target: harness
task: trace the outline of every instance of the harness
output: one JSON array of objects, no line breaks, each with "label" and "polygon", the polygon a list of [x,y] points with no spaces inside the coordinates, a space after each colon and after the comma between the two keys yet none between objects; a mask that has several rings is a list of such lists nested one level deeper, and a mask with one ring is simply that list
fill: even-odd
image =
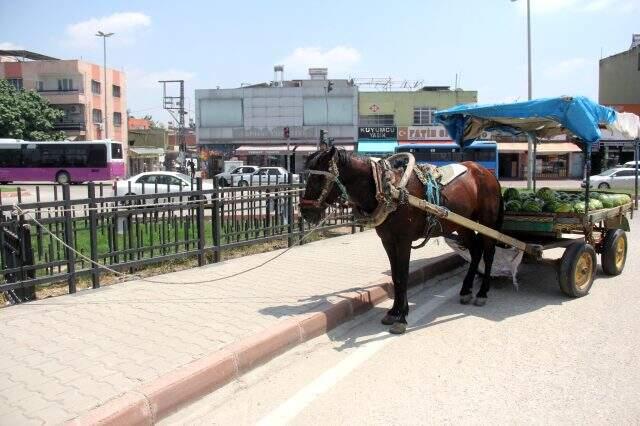
[{"label": "harness", "polygon": [[307,207],[324,209],[330,205],[325,200],[333,188],[336,183],[341,193],[341,197],[344,203],[348,202],[349,198],[347,191],[339,178],[339,171],[336,159],[337,151],[335,151],[330,160],[328,171],[309,169],[307,172],[311,175],[321,175],[325,177],[325,181],[319,197],[315,200],[305,199],[301,199],[299,203],[301,207]]},{"label": "harness", "polygon": [[[413,155],[406,153],[400,153],[383,160],[377,161],[369,159],[376,191],[375,198],[378,203],[373,212],[367,213],[354,205],[354,213],[358,222],[376,227],[385,222],[389,214],[395,211],[399,205],[407,205],[408,193],[405,187],[412,173],[414,172],[425,188],[425,199],[429,202],[441,206],[440,186],[437,180],[437,173],[435,168],[427,166],[417,166]],[[326,200],[334,185],[338,186],[343,202],[348,203],[349,197],[345,187],[339,178],[339,171],[336,158],[337,150],[330,159],[328,171],[313,169],[307,169],[308,174],[324,176],[325,180],[320,195],[315,199],[300,199],[300,207],[325,208],[329,205]],[[441,226],[440,222],[432,215],[427,215],[425,233],[425,239],[420,245],[411,248],[420,248],[426,244],[436,226]],[[405,157],[407,163],[404,173],[397,185],[392,161],[396,161]]]}]

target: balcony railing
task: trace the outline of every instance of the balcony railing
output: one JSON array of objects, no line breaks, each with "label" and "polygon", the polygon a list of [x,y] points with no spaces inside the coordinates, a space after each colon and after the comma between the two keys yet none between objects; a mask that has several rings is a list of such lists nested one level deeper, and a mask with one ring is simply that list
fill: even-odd
[{"label": "balcony railing", "polygon": [[69,90],[59,89],[38,89],[37,92],[40,93],[47,95],[48,94],[54,95],[75,94],[83,94],[85,90],[81,89],[73,89]]},{"label": "balcony railing", "polygon": [[54,124],[55,130],[73,130],[86,131],[86,122],[82,121],[67,120],[64,119]]}]

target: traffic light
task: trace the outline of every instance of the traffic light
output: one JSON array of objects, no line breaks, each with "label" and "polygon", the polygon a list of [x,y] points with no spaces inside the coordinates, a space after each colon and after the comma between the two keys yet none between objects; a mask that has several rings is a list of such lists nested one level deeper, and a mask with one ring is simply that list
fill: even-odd
[{"label": "traffic light", "polygon": [[324,142],[325,140],[325,130],[321,129],[320,130],[320,143]]},{"label": "traffic light", "polygon": [[335,84],[331,81],[328,81],[327,90],[327,92],[331,92],[333,89],[333,84]]},{"label": "traffic light", "polygon": [[283,135],[284,139],[289,139],[290,135],[289,127],[284,127],[283,131]]}]

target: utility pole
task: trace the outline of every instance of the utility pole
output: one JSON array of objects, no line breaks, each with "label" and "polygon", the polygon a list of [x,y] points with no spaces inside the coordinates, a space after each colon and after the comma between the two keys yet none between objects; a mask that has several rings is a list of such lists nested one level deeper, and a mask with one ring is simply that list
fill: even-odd
[{"label": "utility pole", "polygon": [[107,96],[108,92],[107,87],[107,76],[106,53],[106,39],[115,33],[105,33],[102,31],[97,31],[96,36],[103,38],[103,57],[104,79],[104,118],[103,120],[105,132],[105,138],[108,139],[109,137],[108,116],[107,105]]},{"label": "utility pole", "polygon": [[[186,147],[184,131],[185,129],[185,116],[186,114],[184,98],[184,80],[163,80],[158,82],[163,84],[163,108],[168,111],[177,123],[178,124],[177,135],[177,141],[179,148],[178,162],[183,165],[186,158]],[[167,95],[167,84],[179,84],[179,96],[173,96]]]}]

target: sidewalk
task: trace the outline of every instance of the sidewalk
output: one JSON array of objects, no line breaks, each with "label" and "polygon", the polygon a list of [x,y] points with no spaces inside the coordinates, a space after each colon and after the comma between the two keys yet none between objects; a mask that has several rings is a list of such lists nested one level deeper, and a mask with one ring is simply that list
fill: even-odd
[{"label": "sidewalk", "polygon": [[[231,345],[249,341],[264,345],[267,330],[277,329],[297,318],[326,315],[324,323],[332,323],[326,308],[346,299],[341,293],[359,291],[376,283],[390,282],[388,262],[380,241],[373,231],[324,240],[296,248],[263,267],[235,277],[207,284],[188,284],[188,282],[226,276],[259,264],[278,253],[270,252],[155,277],[170,284],[157,284],[135,281],[0,309],[0,424],[56,424],[82,416],[94,409],[129,395],[142,395],[147,387],[170,382],[176,371],[210,358]],[[427,265],[452,265],[451,249],[443,243],[433,239],[422,249],[413,251],[411,269],[421,273]],[[236,377],[244,370],[238,368],[238,354],[234,353]],[[351,312],[365,306],[351,304]],[[246,343],[242,343],[244,351],[253,349]],[[414,280],[419,280],[423,275],[414,274]],[[352,313],[341,316],[341,320],[347,319]]]}]

